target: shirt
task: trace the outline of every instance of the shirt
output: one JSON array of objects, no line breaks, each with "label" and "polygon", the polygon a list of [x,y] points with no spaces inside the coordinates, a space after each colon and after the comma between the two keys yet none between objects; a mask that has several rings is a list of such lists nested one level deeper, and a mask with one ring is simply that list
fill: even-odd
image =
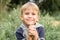
[{"label": "shirt", "polygon": [[[16,34],[17,40],[27,40],[28,35],[26,34],[28,34],[27,29],[23,23],[19,26],[21,27],[16,31]],[[39,39],[37,40],[45,40],[44,37],[44,26],[38,23],[36,23],[36,29],[38,33]]]}]

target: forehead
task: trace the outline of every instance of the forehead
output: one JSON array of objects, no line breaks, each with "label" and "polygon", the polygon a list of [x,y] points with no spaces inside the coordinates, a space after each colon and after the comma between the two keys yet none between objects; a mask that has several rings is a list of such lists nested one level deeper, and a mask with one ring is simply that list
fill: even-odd
[{"label": "forehead", "polygon": [[26,8],[22,11],[25,12],[23,11],[29,12],[27,11],[34,12],[38,12],[38,10],[36,8],[32,7],[27,7],[29,8]]}]

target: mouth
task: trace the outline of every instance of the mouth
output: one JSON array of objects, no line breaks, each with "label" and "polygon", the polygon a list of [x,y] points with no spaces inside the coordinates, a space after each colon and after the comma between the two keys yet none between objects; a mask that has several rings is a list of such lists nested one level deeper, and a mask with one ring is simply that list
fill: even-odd
[{"label": "mouth", "polygon": [[33,26],[36,22],[34,20],[28,19],[26,20],[27,24],[32,25],[33,23]]},{"label": "mouth", "polygon": [[31,22],[35,20],[26,20]]}]

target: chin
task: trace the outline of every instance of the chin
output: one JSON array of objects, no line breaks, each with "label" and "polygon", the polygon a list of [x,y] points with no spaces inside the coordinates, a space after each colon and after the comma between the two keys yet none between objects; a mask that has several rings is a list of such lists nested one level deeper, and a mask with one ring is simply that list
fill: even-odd
[{"label": "chin", "polygon": [[34,25],[36,23],[26,23],[29,25]]},{"label": "chin", "polygon": [[27,25],[34,25],[36,23],[34,22],[23,22]]}]

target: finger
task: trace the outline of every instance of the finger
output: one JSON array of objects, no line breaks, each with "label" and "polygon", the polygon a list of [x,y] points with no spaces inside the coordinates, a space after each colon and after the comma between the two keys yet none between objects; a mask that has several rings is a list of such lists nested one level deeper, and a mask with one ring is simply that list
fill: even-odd
[{"label": "finger", "polygon": [[27,29],[36,29],[36,27],[31,26]]},{"label": "finger", "polygon": [[32,35],[32,33],[30,32],[28,32],[28,35]]},{"label": "finger", "polygon": [[28,33],[35,34],[36,32],[37,31],[33,31],[29,30]]},{"label": "finger", "polygon": [[36,27],[34,26],[36,25],[33,24],[29,25],[29,27]]},{"label": "finger", "polygon": [[28,29],[29,33],[31,31],[32,32],[37,30],[35,29]]}]

